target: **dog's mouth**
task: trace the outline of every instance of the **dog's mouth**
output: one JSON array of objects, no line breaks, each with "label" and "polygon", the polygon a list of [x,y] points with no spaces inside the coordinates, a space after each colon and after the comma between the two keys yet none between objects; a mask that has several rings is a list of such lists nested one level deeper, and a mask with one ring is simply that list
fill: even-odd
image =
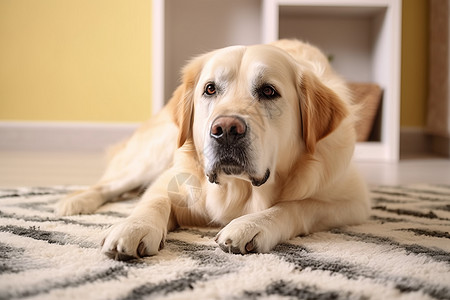
[{"label": "dog's mouth", "polygon": [[221,173],[226,175],[244,178],[248,178],[251,182],[253,186],[260,186],[267,182],[270,176],[270,171],[268,168],[265,173],[262,177],[254,175],[253,168],[250,168],[246,162],[242,162],[234,158],[230,157],[224,157],[216,162],[210,172],[206,174],[208,178],[211,183],[220,184],[218,178]]},{"label": "dog's mouth", "polygon": [[247,171],[246,163],[242,163],[237,160],[230,157],[226,157],[226,158],[220,160],[217,166],[218,169],[222,171],[227,175],[239,175]]}]

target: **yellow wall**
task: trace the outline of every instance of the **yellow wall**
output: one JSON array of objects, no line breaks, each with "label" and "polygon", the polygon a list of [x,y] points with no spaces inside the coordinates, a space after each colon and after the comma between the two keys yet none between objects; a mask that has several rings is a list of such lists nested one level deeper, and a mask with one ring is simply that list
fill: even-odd
[{"label": "yellow wall", "polygon": [[403,0],[402,5],[402,37],[401,94],[401,127],[425,127],[426,123],[427,100],[428,86],[428,31],[429,27],[428,22],[428,0]]},{"label": "yellow wall", "polygon": [[137,122],[148,118],[151,114],[151,1],[145,0],[0,0],[0,120],[79,121],[120,122]]}]

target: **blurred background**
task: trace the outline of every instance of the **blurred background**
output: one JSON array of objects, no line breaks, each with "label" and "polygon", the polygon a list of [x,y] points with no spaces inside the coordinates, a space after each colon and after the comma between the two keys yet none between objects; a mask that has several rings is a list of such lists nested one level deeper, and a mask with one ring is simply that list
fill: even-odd
[{"label": "blurred background", "polygon": [[[252,44],[261,41],[266,20],[262,19],[260,11],[265,5],[277,1],[249,0],[238,1],[198,0],[75,0],[60,1],[56,0],[0,0],[0,165],[6,166],[8,161],[23,160],[24,156],[15,156],[20,151],[99,151],[108,145],[127,136],[143,121],[151,117],[169,97],[177,82],[180,67],[194,55],[233,43]],[[435,150],[429,134],[439,132],[441,155],[448,156],[450,124],[442,130],[442,118],[449,120],[448,99],[442,99],[430,114],[430,70],[435,70],[440,62],[430,62],[434,56],[429,43],[445,33],[433,31],[433,20],[441,17],[440,8],[446,7],[447,25],[446,47],[443,51],[448,54],[448,0],[418,0],[388,1],[380,0],[380,3],[399,3],[401,15],[391,17],[389,9],[349,10],[344,15],[350,18],[351,30],[361,35],[356,40],[364,40],[364,31],[357,30],[358,18],[383,19],[388,29],[396,30],[391,18],[400,25],[398,36],[400,62],[390,60],[391,65],[399,64],[399,110],[392,126],[383,130],[395,130],[393,152],[401,150],[403,157],[427,155]],[[287,5],[280,12],[279,33],[288,37],[292,26],[301,26],[292,18],[297,14],[305,14]],[[165,4],[165,15],[162,23],[155,22],[159,12],[154,11],[156,2]],[[355,45],[375,47],[379,36],[372,33],[368,40]],[[155,32],[165,32],[164,46],[155,43]],[[229,25],[232,30],[224,31],[215,27],[216,22]],[[322,16],[336,19],[335,6]],[[339,65],[339,56],[331,51],[326,53]],[[397,161],[398,154],[388,156],[387,161]],[[371,22],[378,26],[378,20],[360,23],[364,27]],[[30,164],[37,153],[27,156]],[[87,165],[91,165],[98,159],[93,156]],[[154,73],[156,64],[164,71]],[[316,11],[309,11],[307,16],[314,16]],[[395,105],[384,101],[383,106]],[[443,110],[447,116],[438,116]],[[65,155],[58,163],[67,160]],[[327,39],[317,40],[326,44]],[[437,119],[439,124],[432,126]],[[448,98],[448,81],[446,86]]]},{"label": "blurred background", "polygon": [[[0,119],[4,121],[79,121],[102,122],[141,122],[151,116],[151,82],[152,24],[151,1],[147,0],[79,0],[75,1],[39,0],[1,0],[0,5]],[[428,0],[406,0],[402,2],[401,121],[401,127],[426,127],[426,107],[428,83],[428,57],[429,19]],[[211,17],[221,13],[212,7]],[[180,8],[181,13],[187,12]]]}]

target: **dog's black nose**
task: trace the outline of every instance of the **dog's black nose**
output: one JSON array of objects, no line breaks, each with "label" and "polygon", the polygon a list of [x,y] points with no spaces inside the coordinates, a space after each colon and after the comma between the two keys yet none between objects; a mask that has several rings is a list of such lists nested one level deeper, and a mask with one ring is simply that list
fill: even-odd
[{"label": "dog's black nose", "polygon": [[213,138],[220,144],[232,144],[245,136],[247,131],[247,127],[244,120],[237,116],[221,116],[216,118],[211,126],[210,135]]}]

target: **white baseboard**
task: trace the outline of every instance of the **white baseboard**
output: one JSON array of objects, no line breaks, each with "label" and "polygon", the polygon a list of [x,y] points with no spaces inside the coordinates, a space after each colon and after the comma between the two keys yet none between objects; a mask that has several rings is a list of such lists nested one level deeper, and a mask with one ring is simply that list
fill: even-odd
[{"label": "white baseboard", "polygon": [[115,144],[123,140],[132,134],[139,124],[135,123],[85,123],[53,122],[0,122],[0,151],[104,151],[110,146]]}]

